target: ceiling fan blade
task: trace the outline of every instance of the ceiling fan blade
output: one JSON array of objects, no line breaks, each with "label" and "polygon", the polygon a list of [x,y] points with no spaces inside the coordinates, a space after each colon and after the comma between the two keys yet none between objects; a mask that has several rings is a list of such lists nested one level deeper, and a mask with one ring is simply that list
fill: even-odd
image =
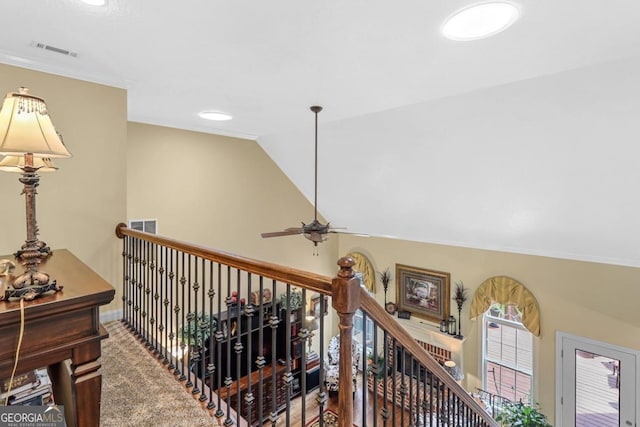
[{"label": "ceiling fan blade", "polygon": [[332,233],[341,234],[347,234],[362,237],[372,237],[368,234],[354,232],[344,231],[344,229],[339,229],[333,228],[328,231],[328,232]]},{"label": "ceiling fan blade", "polygon": [[276,237],[294,235],[303,233],[303,230],[300,228],[291,228],[283,231],[273,232],[261,233],[261,237],[265,238]]}]

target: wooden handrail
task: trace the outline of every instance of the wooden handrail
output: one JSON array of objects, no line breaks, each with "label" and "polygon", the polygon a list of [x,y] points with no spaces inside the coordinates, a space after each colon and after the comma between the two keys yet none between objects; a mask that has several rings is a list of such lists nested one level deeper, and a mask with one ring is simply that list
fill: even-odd
[{"label": "wooden handrail", "polygon": [[455,394],[466,405],[479,415],[489,426],[500,426],[476,400],[471,397],[466,390],[453,379],[436,360],[429,356],[427,352],[423,349],[395,318],[389,316],[376,300],[367,293],[363,288],[359,288],[360,294],[360,303],[363,309],[371,319],[396,340],[400,346],[404,347],[414,359],[429,370]]},{"label": "wooden handrail", "polygon": [[243,257],[222,251],[211,249],[203,246],[187,243],[162,236],[130,229],[123,222],[116,226],[115,232],[117,237],[122,239],[126,236],[134,237],[173,249],[187,253],[241,270],[275,279],[281,282],[300,287],[326,295],[331,295],[331,281],[330,277],[288,267]]},{"label": "wooden handrail", "polygon": [[471,410],[489,426],[494,427],[500,426],[444,369],[417,343],[401,325],[384,310],[376,300],[360,287],[352,269],[354,262],[350,257],[341,258],[339,262],[340,270],[334,279],[329,277],[267,262],[252,259],[198,245],[188,243],[157,235],[130,229],[122,223],[117,225],[115,232],[118,238],[132,237],[228,266],[322,294],[332,296],[333,305],[339,317],[340,341],[340,388],[347,392],[339,394],[340,425],[352,425],[353,407],[352,397],[351,354],[353,315],[358,308],[362,308],[372,320],[388,333],[419,363],[432,373]]}]

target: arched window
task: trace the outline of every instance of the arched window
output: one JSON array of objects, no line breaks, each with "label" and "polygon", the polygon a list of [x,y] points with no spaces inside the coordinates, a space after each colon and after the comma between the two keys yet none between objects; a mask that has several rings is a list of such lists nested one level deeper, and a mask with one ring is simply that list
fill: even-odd
[{"label": "arched window", "polygon": [[530,404],[534,376],[533,365],[533,336],[540,335],[539,309],[536,299],[524,285],[509,277],[499,276],[488,279],[479,286],[474,295],[471,306],[471,319],[482,315],[482,372],[483,388],[490,393],[497,395],[512,401],[523,401]]}]

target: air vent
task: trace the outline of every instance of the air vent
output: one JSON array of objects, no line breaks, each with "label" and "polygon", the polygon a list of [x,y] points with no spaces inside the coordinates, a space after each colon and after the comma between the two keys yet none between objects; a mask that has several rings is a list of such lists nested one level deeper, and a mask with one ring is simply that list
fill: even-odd
[{"label": "air vent", "polygon": [[44,43],[32,41],[31,45],[34,47],[45,50],[76,58],[78,54],[75,52],[49,45]]},{"label": "air vent", "polygon": [[133,219],[128,221],[129,223],[129,228],[134,230],[141,231],[153,234],[157,234],[157,219]]}]

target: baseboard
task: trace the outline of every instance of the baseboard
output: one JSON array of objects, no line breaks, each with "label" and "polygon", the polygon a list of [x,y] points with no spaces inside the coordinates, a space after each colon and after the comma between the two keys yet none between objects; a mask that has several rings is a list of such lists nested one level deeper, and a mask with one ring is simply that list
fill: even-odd
[{"label": "baseboard", "polygon": [[114,310],[106,312],[101,312],[100,315],[100,321],[101,323],[105,323],[111,321],[118,320],[122,319],[123,315],[123,313],[122,309],[116,309],[118,310]]}]

